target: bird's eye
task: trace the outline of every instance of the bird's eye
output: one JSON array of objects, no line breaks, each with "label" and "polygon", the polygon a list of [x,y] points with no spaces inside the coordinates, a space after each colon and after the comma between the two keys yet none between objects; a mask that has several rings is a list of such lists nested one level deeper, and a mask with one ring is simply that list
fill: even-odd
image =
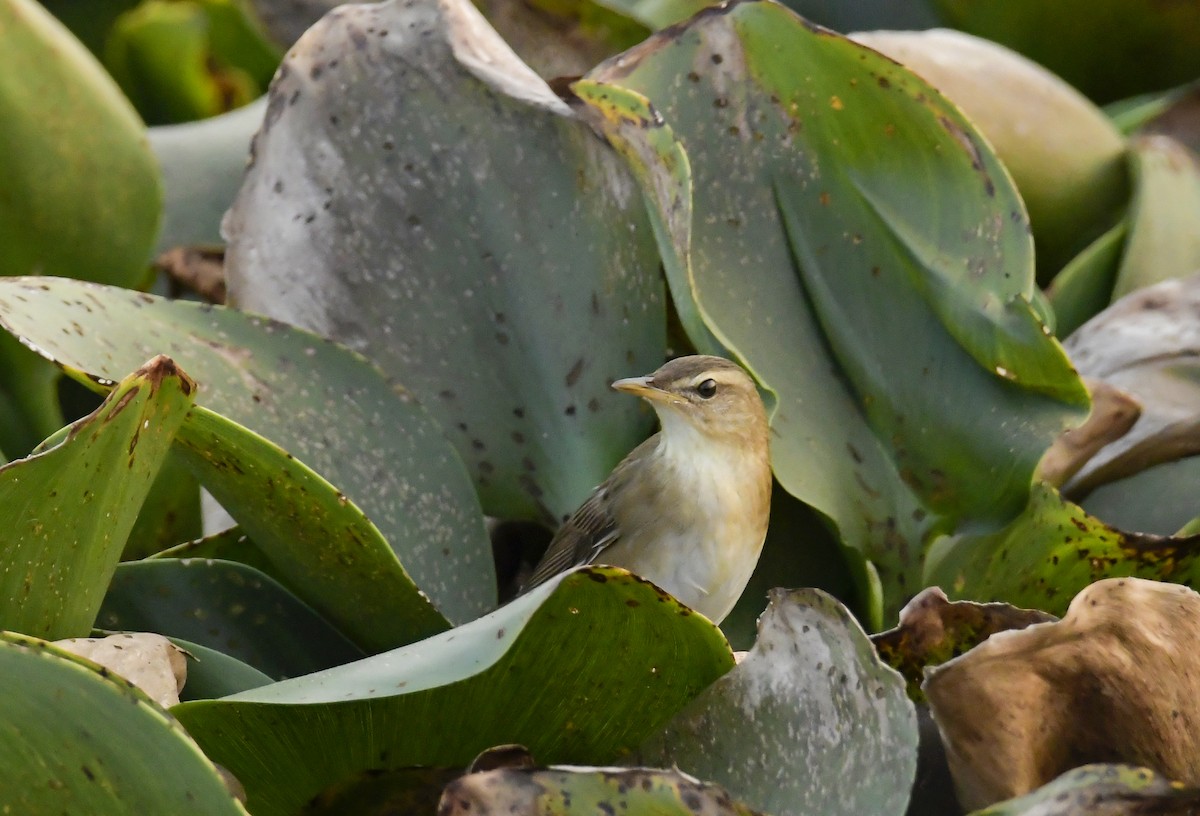
[{"label": "bird's eye", "polygon": [[704,399],[709,399],[716,395],[717,389],[717,385],[715,381],[711,379],[706,379],[697,386],[696,389],[697,393]]}]

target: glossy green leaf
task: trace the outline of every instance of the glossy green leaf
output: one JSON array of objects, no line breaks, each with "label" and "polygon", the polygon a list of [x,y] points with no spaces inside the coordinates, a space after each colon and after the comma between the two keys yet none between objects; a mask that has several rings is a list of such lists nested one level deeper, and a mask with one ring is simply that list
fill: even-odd
[{"label": "glossy green leaf", "polygon": [[57,386],[62,372],[9,336],[0,336],[0,461],[25,456],[41,442],[64,424],[63,413],[58,402]]},{"label": "glossy green leaf", "polygon": [[[363,358],[306,332],[238,311],[60,280],[0,280],[0,325],[23,337],[78,378],[112,379],[155,352],[169,353],[202,384],[198,402],[271,441],[319,473],[367,515],[400,558],[406,571],[442,614],[455,623],[473,619],[495,605],[495,586],[490,549],[475,495],[464,468],[427,412]],[[234,428],[230,432],[275,461],[282,455]]]},{"label": "glossy green leaf", "polygon": [[736,353],[774,395],[772,461],[782,486],[832,519],[841,537],[876,563],[892,611],[918,583],[924,542],[929,532],[958,523],[1003,524],[1023,507],[1035,463],[1058,432],[1081,418],[1087,397],[1062,351],[1035,315],[1031,247],[1023,207],[1004,170],[962,115],[918,78],[874,52],[806,23],[775,3],[741,2],[715,9],[600,66],[572,89],[592,108],[595,125],[634,162],[652,205],[673,296],[692,340],[705,350],[715,341]]},{"label": "glossy green leaf", "polygon": [[143,124],[106,72],[74,37],[33,0],[8,0],[0,6],[0,178],[0,275],[44,274],[73,276],[132,287],[144,279],[158,224],[161,192],[155,161],[146,144]]},{"label": "glossy green leaf", "polygon": [[[377,528],[339,490],[278,446],[213,412],[196,407],[179,431],[175,448],[203,485],[239,522],[287,585],[355,642],[369,651],[380,651],[413,642],[449,628],[449,624],[410,577]],[[453,576],[439,576],[443,585],[453,585]]]},{"label": "glossy green leaf", "polygon": [[963,534],[941,538],[932,545],[927,563],[926,583],[942,587],[952,597],[983,601],[1000,601],[1062,615],[1071,599],[1086,586],[1104,578],[1130,576],[1187,584],[1200,583],[1200,536],[1173,538],[1118,530],[1085,513],[1080,507],[1065,500],[1052,487],[1036,484],[1027,509],[1003,530],[989,534]]},{"label": "glossy green leaf", "polygon": [[226,561],[191,559],[159,559],[118,565],[97,618],[97,626],[109,630],[154,632],[191,641],[231,656],[275,679],[299,676],[362,658],[365,654],[311,609],[275,581],[252,567]]},{"label": "glossy green leaf", "polygon": [[774,590],[760,624],[758,641],[745,659],[693,701],[639,751],[639,762],[653,766],[682,768],[700,778],[720,784],[752,807],[778,814],[820,813],[829,815],[904,814],[915,771],[918,741],[915,709],[906,696],[904,678],[880,661],[869,640],[845,607],[819,590]]},{"label": "glossy green leaf", "polygon": [[1145,814],[1149,816],[1190,816],[1200,805],[1200,788],[1186,786],[1158,775],[1149,769],[1126,765],[1088,764],[1070,771],[1031,793],[973,812],[972,816],[1078,816],[1084,814],[1099,816],[1119,816],[1123,814]]},{"label": "glossy green leaf", "polygon": [[171,638],[172,642],[187,652],[188,668],[187,681],[180,693],[180,699],[184,701],[216,698],[270,684],[272,680],[268,675],[224,653],[181,638]]},{"label": "glossy green leaf", "polygon": [[1190,456],[1150,467],[1128,477],[1101,485],[1079,501],[1086,512],[1119,529],[1161,535],[1171,535],[1184,526],[1200,512],[1200,456]]},{"label": "glossy green leaf", "polygon": [[159,252],[181,245],[209,245],[222,243],[219,223],[235,197],[242,180],[253,134],[262,123],[266,102],[264,98],[236,110],[201,121],[153,127],[148,130],[149,143],[162,169],[164,194],[163,223],[157,246]]},{"label": "glossy green leaf", "polygon": [[1101,104],[1147,91],[1156,91],[1194,79],[1200,72],[1200,7],[1190,1],[1151,5],[1144,0],[1060,0],[1050,3],[1039,0],[931,0],[944,24],[999,42],[1039,62]]},{"label": "glossy green leaf", "polygon": [[201,537],[202,529],[199,482],[187,469],[177,454],[169,454],[165,460],[143,504],[122,554],[122,560],[128,561],[140,559],[181,543]]},{"label": "glossy green leaf", "polygon": [[166,558],[216,559],[241,563],[255,568],[269,575],[282,583],[271,562],[266,556],[250,539],[240,527],[236,525],[219,532],[187,542],[182,543],[149,556],[147,560],[156,560]]},{"label": "glossy green leaf", "polygon": [[4,785],[0,786],[0,811],[17,814],[52,813],[103,814],[107,816],[165,813],[245,814],[213,766],[176,722],[129,683],[99,670],[94,663],[72,656],[40,640],[7,633],[0,635],[0,761],[4,768]]},{"label": "glossy green leaf", "polygon": [[230,242],[227,263],[231,301],[328,334],[367,354],[408,387],[437,417],[467,463],[488,514],[553,522],[572,511],[650,429],[651,413],[608,387],[613,378],[652,372],[664,359],[665,321],[658,257],[636,185],[621,163],[507,47],[466,0],[348,6],[314,26],[282,66],[244,186],[225,224]]},{"label": "glossy green leaf", "polygon": [[1134,193],[1129,216],[1128,238],[1112,297],[1113,301],[1136,290],[1167,279],[1190,276],[1200,270],[1200,156],[1169,136],[1152,135],[1135,137],[1131,142],[1134,183]]},{"label": "glossy green leaf", "polygon": [[211,757],[231,770],[247,787],[250,808],[259,816],[291,813],[316,793],[367,768],[389,769],[413,765],[464,766],[481,750],[502,743],[522,743],[545,762],[607,762],[639,743],[691,698],[732,666],[732,656],[718,629],[645,582],[615,568],[588,567],[553,580],[487,616],[430,639],[355,663],[218,700],[182,704],[172,710]]},{"label": "glossy green leaf", "polygon": [[0,469],[0,506],[6,509],[0,537],[0,628],[52,639],[88,636],[104,593],[138,513],[183,418],[194,399],[195,384],[169,359],[159,356],[120,382],[97,411],[74,424],[64,442],[36,456],[12,462]]},{"label": "glossy green leaf", "polygon": [[1127,223],[1123,220],[1094,241],[1074,258],[1055,276],[1046,293],[1056,317],[1056,329],[1058,336],[1066,338],[1087,321],[1102,311],[1110,303],[1117,278],[1128,230]]}]

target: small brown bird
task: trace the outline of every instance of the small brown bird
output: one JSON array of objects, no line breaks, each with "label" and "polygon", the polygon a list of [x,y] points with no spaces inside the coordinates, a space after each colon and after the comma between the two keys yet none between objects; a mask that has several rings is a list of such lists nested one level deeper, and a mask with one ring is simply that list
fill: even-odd
[{"label": "small brown bird", "polygon": [[772,481],[769,457],[769,429],[763,404],[752,379],[738,365],[714,356],[687,356],[670,361],[649,376],[617,380],[611,387],[646,399],[657,412],[662,429],[631,452],[558,531],[530,581],[530,588],[573,566],[597,562],[626,568],[660,586],[690,607],[719,624],[739,599],[757,563],[767,530]]}]

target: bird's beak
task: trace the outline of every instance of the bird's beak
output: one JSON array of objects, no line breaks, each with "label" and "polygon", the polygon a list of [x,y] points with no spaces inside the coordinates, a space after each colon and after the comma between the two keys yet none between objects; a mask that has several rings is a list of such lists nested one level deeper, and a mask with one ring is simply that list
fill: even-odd
[{"label": "bird's beak", "polygon": [[660,402],[664,403],[673,401],[673,395],[666,391],[652,385],[653,376],[643,376],[620,379],[613,382],[611,387],[616,390],[638,396],[653,402]]}]

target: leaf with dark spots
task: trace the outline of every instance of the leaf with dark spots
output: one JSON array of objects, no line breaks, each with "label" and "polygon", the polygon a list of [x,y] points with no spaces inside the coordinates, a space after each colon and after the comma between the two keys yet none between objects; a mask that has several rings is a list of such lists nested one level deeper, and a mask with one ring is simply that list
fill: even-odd
[{"label": "leaf with dark spots", "polygon": [[[55,639],[89,635],[104,592],[145,499],[192,402],[190,383],[182,372],[170,374],[145,370],[121,380],[99,409],[72,425],[61,442],[31,457],[0,467],[0,505],[8,510],[0,532],[0,628]],[[158,376],[156,387],[151,387],[150,376]]]},{"label": "leaf with dark spots", "polygon": [[[240,426],[239,434],[258,435],[279,446],[270,456],[287,462],[292,454],[333,484],[326,499],[332,505],[339,489],[376,525],[375,539],[382,537],[402,561],[404,567],[445,617],[456,622],[472,619],[495,605],[495,587],[490,552],[477,499],[464,467],[428,413],[361,356],[315,336],[276,321],[217,306],[165,300],[153,296],[62,279],[0,278],[0,324],[58,363],[70,376],[101,387],[156,354],[168,353],[200,384],[197,401]],[[211,474],[230,481],[236,475],[266,482],[268,472],[249,472],[239,457],[218,456],[207,459]],[[251,496],[229,481],[244,513],[258,512],[244,507]],[[78,324],[84,333],[60,331],[61,326]]]}]

